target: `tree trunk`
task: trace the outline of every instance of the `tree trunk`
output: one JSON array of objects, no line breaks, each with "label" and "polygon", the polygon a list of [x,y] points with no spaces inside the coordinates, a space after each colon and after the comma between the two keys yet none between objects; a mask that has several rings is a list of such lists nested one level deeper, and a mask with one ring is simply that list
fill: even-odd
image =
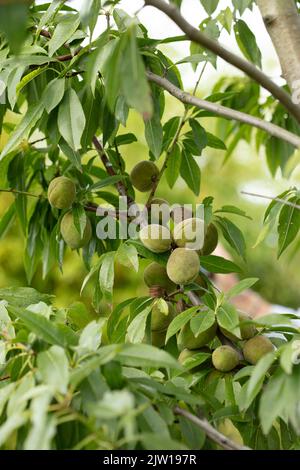
[{"label": "tree trunk", "polygon": [[282,67],[282,73],[292,91],[299,87],[300,81],[300,18],[294,0],[255,0],[260,10],[266,27],[274,45]]}]

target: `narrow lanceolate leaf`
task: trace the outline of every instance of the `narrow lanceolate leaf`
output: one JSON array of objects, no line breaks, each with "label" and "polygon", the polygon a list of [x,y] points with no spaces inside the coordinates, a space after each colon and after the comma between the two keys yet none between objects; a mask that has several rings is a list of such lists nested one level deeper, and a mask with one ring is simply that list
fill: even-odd
[{"label": "narrow lanceolate leaf", "polygon": [[[278,249],[278,257],[280,257],[287,247],[293,242],[297,235],[299,231],[300,225],[300,213],[299,209],[290,206],[284,205],[281,210],[279,217],[278,234],[279,234]],[[296,196],[289,199],[292,204],[299,205],[300,203],[300,197]]]},{"label": "narrow lanceolate leaf", "polygon": [[80,22],[79,18],[74,15],[68,15],[61,20],[56,27],[54,31],[53,35],[48,44],[49,55],[52,56],[61,46],[65,44],[70,37],[71,37],[78,27]]},{"label": "narrow lanceolate leaf", "polygon": [[87,221],[87,216],[85,211],[82,205],[80,204],[75,204],[72,210],[73,215],[74,219],[74,224],[77,230],[80,235],[80,237],[83,237],[84,231],[86,227]]},{"label": "narrow lanceolate leaf", "polygon": [[213,14],[217,7],[219,2],[219,0],[201,0],[201,2],[207,14],[209,15]]},{"label": "narrow lanceolate leaf", "polygon": [[217,223],[221,229],[224,237],[229,244],[236,252],[239,255],[245,260],[246,245],[245,240],[243,234],[239,228],[232,222],[226,218],[217,217],[216,220]]},{"label": "narrow lanceolate leaf", "polygon": [[40,338],[50,344],[56,344],[63,347],[63,348],[76,345],[78,341],[78,339],[74,332],[64,324],[55,324],[46,318],[38,314],[25,310],[15,307],[9,306],[9,312],[19,318],[25,324],[27,328],[34,333]]},{"label": "narrow lanceolate leaf", "polygon": [[22,139],[27,138],[31,130],[36,124],[43,112],[43,105],[41,102],[29,107],[27,112],[21,122],[18,124],[4,148],[0,156],[0,161],[4,157],[20,143]]},{"label": "narrow lanceolate leaf", "polygon": [[201,175],[200,169],[197,163],[192,155],[185,150],[182,153],[182,158],[181,162],[180,173],[183,179],[184,179],[188,186],[193,192],[197,197],[200,191]]},{"label": "narrow lanceolate leaf", "polygon": [[255,64],[261,67],[261,52],[257,44],[255,36],[243,20],[238,20],[235,25],[234,28],[236,39],[239,47],[247,59],[251,61]]},{"label": "narrow lanceolate leaf", "polygon": [[192,129],[193,139],[196,146],[199,152],[199,155],[201,155],[202,151],[207,145],[207,135],[205,130],[199,123],[196,119],[191,119],[190,118],[189,123]]},{"label": "narrow lanceolate leaf", "polygon": [[217,311],[217,321],[219,326],[229,332],[233,333],[235,336],[240,337],[240,334],[239,319],[237,311],[234,306],[228,303],[223,303],[225,304],[220,305]]},{"label": "narrow lanceolate leaf", "polygon": [[174,318],[170,324],[167,331],[166,338],[166,342],[182,328],[189,320],[195,316],[195,314],[199,308],[200,307],[193,307],[181,313]]},{"label": "narrow lanceolate leaf", "polygon": [[132,268],[137,272],[138,272],[139,262],[137,249],[132,245],[125,243],[121,245],[120,246],[117,252],[117,258],[118,262],[124,266],[131,268]]},{"label": "narrow lanceolate leaf", "polygon": [[208,311],[203,311],[198,313],[191,319],[190,326],[193,333],[196,337],[201,333],[205,331],[206,331],[213,326],[216,320],[215,313],[210,310],[206,310]]},{"label": "narrow lanceolate leaf", "polygon": [[156,159],[161,155],[163,136],[163,132],[161,122],[158,113],[155,113],[152,118],[145,121],[145,137],[150,150]]},{"label": "narrow lanceolate leaf", "polygon": [[226,293],[226,298],[229,299],[238,295],[247,289],[248,289],[254,285],[259,279],[257,278],[249,278],[241,281],[233,287],[228,291]]},{"label": "narrow lanceolate leaf", "polygon": [[39,371],[42,377],[43,382],[50,386],[54,390],[62,393],[66,393],[69,378],[68,361],[66,354],[63,348],[59,346],[54,345],[47,350],[39,354],[37,358],[37,363]]},{"label": "narrow lanceolate leaf", "polygon": [[151,305],[147,307],[141,312],[136,316],[129,326],[127,330],[127,338],[129,342],[134,343],[140,343],[142,342],[145,335],[146,325],[147,319],[151,311],[152,307],[152,305]]},{"label": "narrow lanceolate leaf", "polygon": [[99,280],[101,291],[110,298],[112,294],[113,287],[114,281],[114,266],[115,252],[110,252],[103,255],[103,257],[102,262],[99,274]]},{"label": "narrow lanceolate leaf", "polygon": [[56,78],[49,82],[42,96],[42,98],[45,108],[48,113],[49,114],[61,101],[63,97],[65,89],[65,79],[63,78]]},{"label": "narrow lanceolate leaf", "polygon": [[46,65],[45,67],[40,67],[33,71],[25,75],[19,83],[16,88],[17,95],[30,81],[31,81],[42,73],[47,69]]},{"label": "narrow lanceolate leaf", "polygon": [[121,68],[120,72],[122,79],[121,83],[124,96],[128,105],[134,108],[141,113],[144,117],[148,119],[151,117],[153,109],[151,96],[150,87],[146,78],[145,69],[143,61],[137,46],[136,33],[136,29],[133,25],[126,32],[121,40],[124,45],[124,48],[122,52],[121,64]]},{"label": "narrow lanceolate leaf", "polygon": [[181,164],[181,153],[180,148],[178,144],[175,144],[172,148],[170,152],[168,157],[167,166],[165,172],[167,181],[170,188],[174,188],[173,187],[177,180],[179,176]]},{"label": "narrow lanceolate leaf", "polygon": [[208,255],[210,256],[201,256],[201,266],[208,271],[214,273],[220,273],[224,274],[229,273],[239,273],[241,272],[241,268],[231,261],[221,257],[213,255]]},{"label": "narrow lanceolate leaf", "polygon": [[79,99],[76,93],[73,89],[69,89],[65,94],[64,98],[59,107],[58,118],[58,127],[60,132],[62,136],[70,146],[72,149],[76,150],[80,149],[80,143],[81,137],[83,133],[85,125],[85,117],[83,109]]}]

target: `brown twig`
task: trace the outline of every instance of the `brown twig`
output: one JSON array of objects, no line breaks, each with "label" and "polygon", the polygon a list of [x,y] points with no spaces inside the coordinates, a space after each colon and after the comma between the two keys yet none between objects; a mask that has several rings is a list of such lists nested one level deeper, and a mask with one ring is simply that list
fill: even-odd
[{"label": "brown twig", "polygon": [[215,429],[206,419],[200,418],[192,414],[186,410],[176,406],[174,409],[174,414],[179,415],[185,418],[200,428],[209,438],[220,446],[224,449],[229,450],[252,450],[248,447],[239,445]]},{"label": "brown twig", "polygon": [[[92,140],[94,145],[101,160],[107,172],[110,176],[115,176],[116,174],[110,161],[102,145],[95,135]],[[126,188],[122,182],[117,182],[115,185],[120,195],[127,198],[129,204],[133,203],[133,202],[132,198],[128,196]]]},{"label": "brown twig", "polygon": [[298,210],[300,210],[300,205],[292,203],[283,199],[277,197],[273,197],[259,194],[243,191],[241,191],[241,194],[259,198],[275,201],[281,203],[281,204],[289,206]]},{"label": "brown twig", "polygon": [[238,121],[247,124],[265,131],[271,135],[286,141],[296,147],[300,147],[300,137],[276,125],[242,112],[223,106],[219,104],[203,100],[183,91],[174,85],[168,80],[149,71],[147,73],[148,79],[163,88],[182,102],[211,112],[224,118]]}]

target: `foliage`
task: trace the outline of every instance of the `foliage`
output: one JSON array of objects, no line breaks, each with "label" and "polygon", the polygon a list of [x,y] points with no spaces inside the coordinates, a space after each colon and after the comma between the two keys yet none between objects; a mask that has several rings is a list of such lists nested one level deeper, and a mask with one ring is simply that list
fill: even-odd
[{"label": "foliage", "polygon": [[[217,234],[236,254],[239,261],[233,262],[210,253],[200,254],[201,281],[187,275],[188,283],[172,293],[150,286],[150,296],[131,298],[114,305],[115,263],[140,273],[140,259],[153,261],[168,269],[171,252],[175,247],[170,238],[166,249],[155,249],[127,232],[124,238],[121,212],[118,216],[116,237],[100,239],[108,218],[97,212],[97,206],[105,204],[118,209],[118,195],[126,196],[132,206],[137,195],[122,153],[122,146],[134,144],[138,139],[129,129],[123,130],[133,109],[142,116],[150,160],[161,166],[150,180],[148,206],[164,174],[171,190],[180,177],[197,199],[201,193],[201,173],[199,158],[206,147],[223,150],[227,161],[239,141],[256,138],[257,148],[264,148],[272,176],[280,169],[285,172],[295,151],[292,145],[236,122],[220,120],[216,136],[204,128],[204,119],[212,115],[192,105],[185,105],[184,114],[165,118],[165,97],[163,89],[148,79],[148,71],[166,79],[181,90],[180,63],[190,63],[195,70],[208,64],[218,67],[217,56],[192,42],[189,56],[175,63],[162,52],[161,45],[186,39],[179,37],[158,40],[150,38],[144,25],[118,8],[118,1],[104,2],[93,0],[79,12],[58,0],[46,5],[16,5],[14,27],[18,32],[18,41],[8,25],[0,23],[0,78],[5,86],[5,102],[0,105],[0,125],[6,140],[0,156],[0,188],[14,193],[15,199],[0,221],[1,235],[13,219],[18,220],[26,241],[24,262],[29,285],[40,265],[45,279],[56,265],[62,270],[66,247],[81,248],[82,259],[88,273],[82,284],[82,292],[90,282],[94,289],[95,318],[80,304],[57,310],[50,304],[51,299],[29,288],[0,290],[0,447],[7,449],[100,449],[139,448],[184,449],[217,448],[207,435],[184,416],[176,417],[176,405],[194,414],[202,413],[216,428],[227,418],[233,422],[247,446],[258,449],[297,448],[300,429],[298,410],[298,331],[293,322],[295,315],[269,315],[252,324],[260,334],[268,334],[275,348],[253,365],[248,365],[241,354],[244,345],[239,314],[230,300],[254,284],[257,279],[244,279],[227,293],[219,292],[211,278],[214,273],[241,273],[247,258],[245,237],[235,220],[249,217],[241,208],[225,203],[217,209],[211,196],[202,199],[205,227],[214,226]],[[206,99],[263,119],[267,117],[286,130],[299,134],[299,126],[272,97],[262,98],[259,85],[244,77],[220,80]],[[254,35],[242,17],[254,2],[233,0],[231,8],[219,11],[218,1],[200,0],[208,17],[198,27],[216,41],[223,29],[234,32],[238,46],[246,59],[261,67],[261,54]],[[298,189],[291,188],[272,201],[265,214],[265,225],[258,242],[276,225],[278,230],[278,258],[295,241],[300,227]],[[57,176],[64,176],[76,185],[76,201],[65,199],[61,211],[47,200],[48,185]],[[240,364],[225,373],[216,370],[211,363],[211,352],[230,341]],[[180,365],[178,349],[183,332],[196,351]],[[154,311],[171,318],[168,328],[161,331],[152,330],[151,319]],[[107,28],[95,38],[94,32],[99,14],[107,18]],[[18,122],[11,124],[9,116],[18,114]],[[100,314],[104,304],[109,311],[108,317]],[[170,305],[177,308],[177,315],[170,314]]]}]

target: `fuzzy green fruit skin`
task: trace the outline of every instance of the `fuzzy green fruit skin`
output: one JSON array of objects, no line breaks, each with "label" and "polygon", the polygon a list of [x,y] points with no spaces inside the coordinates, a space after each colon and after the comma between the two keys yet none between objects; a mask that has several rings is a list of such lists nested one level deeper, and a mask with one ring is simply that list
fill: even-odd
[{"label": "fuzzy green fruit skin", "polygon": [[181,365],[185,365],[184,364],[187,359],[192,357],[196,355],[197,354],[202,352],[202,350],[190,350],[186,348],[182,350],[178,357],[178,361]]},{"label": "fuzzy green fruit skin", "polygon": [[152,345],[156,347],[161,348],[165,345],[166,333],[166,331],[151,331],[151,341]]},{"label": "fuzzy green fruit skin", "polygon": [[202,245],[204,228],[204,224],[202,219],[198,218],[190,218],[183,221],[175,225],[173,232],[173,237],[175,242],[178,247],[186,247],[195,250],[199,250]]},{"label": "fuzzy green fruit skin", "polygon": [[185,220],[193,218],[193,211],[191,210],[187,207],[179,205],[175,205],[172,207],[172,211],[171,216],[175,224],[175,225]]},{"label": "fuzzy green fruit skin", "polygon": [[168,260],[167,265],[167,272],[168,276],[175,284],[184,285],[192,282],[196,278],[199,273],[200,267],[200,261],[197,252],[184,248],[178,248],[173,251]]},{"label": "fuzzy green fruit skin", "polygon": [[176,312],[173,306],[169,301],[168,304],[168,314],[166,315],[160,311],[158,307],[155,304],[152,310],[151,317],[151,330],[154,331],[166,331],[169,325],[173,319],[176,315]]},{"label": "fuzzy green fruit skin", "polygon": [[141,192],[145,192],[150,191],[153,185],[159,174],[159,171],[157,167],[153,162],[149,161],[141,161],[135,166],[131,172],[130,176],[131,182],[135,189]]},{"label": "fuzzy green fruit skin", "polygon": [[172,242],[172,238],[170,230],[166,227],[156,224],[151,224],[142,228],[139,233],[140,239],[144,246],[151,251],[155,253],[163,253],[170,250]]},{"label": "fuzzy green fruit skin", "polygon": [[196,337],[194,335],[190,327],[190,323],[186,323],[180,331],[178,335],[177,340],[178,349],[181,351],[185,349],[194,350],[201,348],[211,342],[215,336],[217,328],[217,324],[212,325],[209,329],[201,333]]},{"label": "fuzzy green fruit skin", "polygon": [[52,207],[59,209],[67,209],[71,207],[75,200],[76,196],[76,189],[75,185],[72,180],[63,176],[55,178],[50,182],[48,189],[48,199]]},{"label": "fuzzy green fruit skin", "polygon": [[241,338],[239,338],[232,333],[228,331],[221,327],[220,329],[224,336],[231,340],[232,341],[240,341],[240,339],[245,340],[249,339],[253,337],[257,334],[257,330],[254,324],[246,323],[247,321],[252,320],[250,316],[244,313],[240,312],[238,312],[239,319],[240,325]]},{"label": "fuzzy green fruit skin", "polygon": [[168,278],[166,268],[163,266],[155,262],[153,262],[147,266],[144,272],[144,281],[146,285],[150,288],[156,286],[160,287],[168,293],[174,292],[176,289],[176,285]]},{"label": "fuzzy green fruit skin", "polygon": [[89,218],[87,218],[87,223],[84,232],[83,236],[81,237],[74,223],[74,218],[72,212],[69,212],[64,215],[62,219],[60,228],[62,236],[66,244],[72,249],[78,249],[86,245],[90,241],[92,234],[92,229],[91,224]]},{"label": "fuzzy green fruit skin", "polygon": [[169,214],[169,204],[166,200],[159,198],[155,198],[151,200],[151,205],[150,209],[151,209],[149,216],[149,223],[152,224],[167,225],[169,222],[170,215]]},{"label": "fuzzy green fruit skin", "polygon": [[215,349],[212,355],[212,362],[214,366],[218,371],[223,372],[228,372],[234,369],[239,363],[239,356],[237,351],[230,346],[224,345]]},{"label": "fuzzy green fruit skin", "polygon": [[244,442],[242,437],[239,431],[234,425],[230,419],[226,418],[224,421],[219,424],[218,429],[220,433],[221,433],[232,441],[239,445],[243,446]]},{"label": "fuzzy green fruit skin", "polygon": [[246,361],[253,365],[257,364],[257,363],[262,357],[268,353],[273,351],[274,347],[271,341],[265,336],[259,335],[261,336],[256,336],[248,340],[245,344],[243,348],[243,353]]},{"label": "fuzzy green fruit skin", "polygon": [[210,223],[208,226],[205,234],[203,247],[201,248],[200,253],[203,257],[209,255],[214,252],[218,244],[218,232],[214,224]]}]

